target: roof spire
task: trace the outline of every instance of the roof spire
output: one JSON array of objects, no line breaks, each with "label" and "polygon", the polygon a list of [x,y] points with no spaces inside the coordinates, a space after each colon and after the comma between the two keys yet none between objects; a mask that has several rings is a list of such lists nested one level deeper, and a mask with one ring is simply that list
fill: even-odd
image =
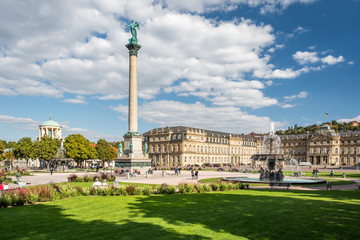
[{"label": "roof spire", "polygon": [[49,118],[49,120],[52,120],[52,115],[50,115]]}]

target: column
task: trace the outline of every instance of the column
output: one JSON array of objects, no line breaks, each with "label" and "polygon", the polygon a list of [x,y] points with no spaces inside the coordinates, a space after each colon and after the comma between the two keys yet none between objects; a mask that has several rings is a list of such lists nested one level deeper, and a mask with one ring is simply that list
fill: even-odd
[{"label": "column", "polygon": [[128,111],[129,115],[128,124],[128,132],[136,133],[138,132],[137,103],[137,53],[138,51],[141,47],[141,45],[134,43],[130,43],[125,46],[129,49],[129,107]]}]

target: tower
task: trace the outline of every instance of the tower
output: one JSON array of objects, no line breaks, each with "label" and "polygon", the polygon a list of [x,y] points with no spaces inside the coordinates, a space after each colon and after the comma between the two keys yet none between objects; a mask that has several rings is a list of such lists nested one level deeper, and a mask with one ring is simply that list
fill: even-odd
[{"label": "tower", "polygon": [[136,28],[140,29],[139,28],[139,23],[131,21],[130,27],[132,38],[129,39],[129,43],[125,45],[129,52],[129,94],[128,117],[128,132],[124,136],[124,153],[119,152],[120,156],[118,159],[115,159],[115,167],[124,170],[128,170],[131,172],[138,170],[141,172],[145,172],[151,168],[151,160],[147,158],[146,149],[147,151],[147,146],[145,146],[143,151],[143,136],[138,131],[138,119],[137,115],[138,111],[137,104],[137,58],[138,52],[142,45],[138,44]]}]

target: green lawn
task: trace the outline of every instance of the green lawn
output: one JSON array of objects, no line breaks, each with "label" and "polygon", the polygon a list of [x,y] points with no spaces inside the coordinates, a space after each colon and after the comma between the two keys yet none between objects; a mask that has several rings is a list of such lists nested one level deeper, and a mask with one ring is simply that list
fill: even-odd
[{"label": "green lawn", "polygon": [[80,197],[61,200],[29,206],[0,209],[0,225],[1,239],[149,239],[266,239],[271,240],[288,239],[359,239],[360,231],[358,224],[360,220],[360,191],[317,191],[242,190],[238,191],[220,192],[201,194],[138,196]]},{"label": "green lawn", "polygon": [[[74,185],[72,186],[87,187],[92,187],[93,182],[67,182],[64,184]],[[149,184],[137,183],[123,182],[119,182],[120,185],[128,185],[141,186],[145,186],[149,185],[152,186],[156,186],[159,184]],[[108,181],[108,185],[112,185],[114,183],[110,181],[109,183]]]}]

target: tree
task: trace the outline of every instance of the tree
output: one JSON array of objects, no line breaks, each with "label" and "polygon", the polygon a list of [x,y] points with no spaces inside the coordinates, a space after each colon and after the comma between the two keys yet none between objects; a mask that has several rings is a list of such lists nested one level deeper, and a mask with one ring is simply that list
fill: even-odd
[{"label": "tree", "polygon": [[95,148],[91,146],[89,141],[84,137],[80,134],[72,134],[65,138],[64,146],[67,152],[66,152],[68,157],[74,159],[80,166],[81,162],[82,161],[88,159],[93,159],[97,158],[97,153]]},{"label": "tree", "polygon": [[0,155],[4,153],[5,147],[5,143],[4,145],[3,141],[0,141]]},{"label": "tree", "polygon": [[95,146],[98,155],[98,159],[102,160],[103,162],[107,160],[111,160],[115,159],[117,155],[116,152],[110,145],[107,141],[103,139],[99,139],[97,143],[96,148]]},{"label": "tree", "polygon": [[49,161],[53,158],[55,158],[61,143],[60,140],[56,139],[54,139],[48,136],[45,136],[41,138],[41,140],[36,141],[34,145],[35,145],[35,157],[36,157],[42,160]]},{"label": "tree", "polygon": [[10,161],[10,165],[12,165],[13,161],[14,159],[15,161],[15,157],[12,149],[10,149],[3,154],[3,155],[6,160]]},{"label": "tree", "polygon": [[28,161],[29,159],[34,158],[35,153],[34,149],[34,145],[30,137],[22,137],[15,145],[14,150],[14,154],[17,159],[23,159],[23,158]]}]

